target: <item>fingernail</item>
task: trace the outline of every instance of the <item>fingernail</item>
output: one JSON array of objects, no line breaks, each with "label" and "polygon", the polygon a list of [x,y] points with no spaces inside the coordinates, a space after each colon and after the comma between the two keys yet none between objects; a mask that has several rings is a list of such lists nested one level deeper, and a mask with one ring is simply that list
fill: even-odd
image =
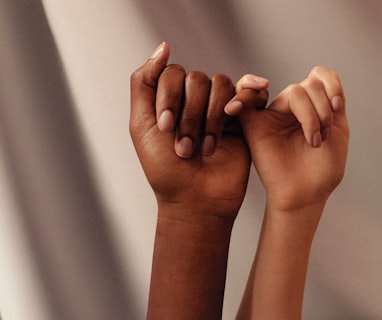
[{"label": "fingernail", "polygon": [[186,137],[181,138],[178,142],[175,147],[175,151],[178,156],[182,158],[190,158],[193,152],[193,142],[191,138],[186,136]]},{"label": "fingernail", "polygon": [[263,86],[268,86],[269,84],[269,80],[258,76],[252,75],[247,75],[245,79],[245,81],[248,85]]},{"label": "fingernail", "polygon": [[202,154],[205,155],[212,155],[215,149],[215,139],[213,135],[206,135],[204,138],[202,145]]},{"label": "fingernail", "polygon": [[331,103],[333,111],[336,112],[340,111],[341,107],[342,109],[343,103],[341,96],[335,96],[331,99]]},{"label": "fingernail", "polygon": [[243,107],[244,106],[242,102],[238,100],[231,102],[225,106],[224,110],[226,114],[231,115],[237,115]]},{"label": "fingernail", "polygon": [[328,137],[330,133],[330,129],[331,128],[327,127],[323,129],[322,128],[321,133],[322,141],[325,141]]},{"label": "fingernail", "polygon": [[175,124],[175,120],[173,112],[171,110],[167,109],[168,110],[164,110],[160,116],[158,122],[158,127],[160,131],[164,132],[168,132],[173,130]]},{"label": "fingernail", "polygon": [[321,135],[320,131],[317,131],[313,133],[312,140],[312,147],[316,148],[320,146],[322,141]]},{"label": "fingernail", "polygon": [[151,56],[151,59],[155,59],[164,49],[164,46],[165,42],[162,42],[155,50]]}]

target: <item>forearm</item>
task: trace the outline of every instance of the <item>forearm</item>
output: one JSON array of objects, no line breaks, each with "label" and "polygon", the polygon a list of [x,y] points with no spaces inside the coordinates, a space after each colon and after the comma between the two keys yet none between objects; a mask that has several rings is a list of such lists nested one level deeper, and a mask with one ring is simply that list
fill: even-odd
[{"label": "forearm", "polygon": [[149,302],[147,319],[221,319],[222,306],[223,302],[229,244],[233,221],[224,219],[209,213],[194,212],[195,208],[177,209],[166,207],[160,207],[159,210],[154,250]]},{"label": "forearm", "polygon": [[301,319],[301,315],[304,289],[310,252],[312,242],[325,202],[306,208],[302,208],[288,212],[279,212],[268,205],[266,210],[256,256],[238,315],[237,319],[283,319],[290,320]]}]

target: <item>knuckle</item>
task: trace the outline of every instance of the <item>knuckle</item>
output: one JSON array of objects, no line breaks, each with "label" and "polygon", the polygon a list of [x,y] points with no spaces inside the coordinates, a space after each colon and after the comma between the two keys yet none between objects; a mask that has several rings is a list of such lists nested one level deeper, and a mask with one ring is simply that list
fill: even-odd
[{"label": "knuckle", "polygon": [[318,90],[322,89],[323,85],[321,81],[318,78],[314,77],[310,77],[306,79],[302,82],[303,87],[308,88],[310,88],[315,91]]},{"label": "knuckle", "polygon": [[143,68],[144,67],[141,67],[133,72],[130,77],[130,81],[131,87],[134,91],[135,88],[142,88],[142,85],[149,87],[155,88],[156,86],[156,81],[147,74]]},{"label": "knuckle", "polygon": [[303,94],[304,94],[305,90],[304,89],[300,84],[294,83],[292,84],[290,84],[285,90],[286,94],[289,96],[299,96]]},{"label": "knuckle", "polygon": [[200,83],[204,83],[209,82],[209,78],[208,77],[204,72],[198,71],[192,71],[186,75],[186,80],[189,81]]},{"label": "knuckle", "polygon": [[325,73],[328,73],[330,70],[328,68],[321,66],[317,66],[313,67],[309,75],[312,76],[319,76]]},{"label": "knuckle", "polygon": [[178,64],[172,64],[168,65],[165,69],[164,72],[166,72],[170,70],[171,71],[181,72],[184,73],[185,71],[182,65]]},{"label": "knuckle", "polygon": [[232,81],[227,75],[223,74],[216,74],[211,78],[212,82],[217,83],[225,87],[233,87],[233,85]]}]

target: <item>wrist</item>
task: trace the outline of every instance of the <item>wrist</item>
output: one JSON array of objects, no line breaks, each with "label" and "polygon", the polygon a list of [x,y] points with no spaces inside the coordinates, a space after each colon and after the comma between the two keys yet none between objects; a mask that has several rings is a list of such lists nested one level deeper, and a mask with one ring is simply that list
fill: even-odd
[{"label": "wrist", "polygon": [[326,202],[326,200],[320,201],[316,203],[297,206],[287,208],[278,206],[267,199],[266,209],[265,213],[268,219],[272,221],[275,225],[278,225],[281,230],[285,232],[286,235],[292,235],[298,237],[303,237],[307,241],[312,240],[321,218]]},{"label": "wrist", "polygon": [[187,224],[198,224],[202,226],[215,225],[229,225],[232,227],[238,213],[239,207],[233,209],[229,202],[225,205],[213,203],[206,201],[193,199],[189,201],[184,200],[175,202],[173,201],[168,201],[157,199],[158,209],[158,219],[168,219]]},{"label": "wrist", "polygon": [[[216,216],[193,205],[184,203],[180,204],[159,203],[159,209],[155,241],[151,284],[148,313],[147,319],[200,319],[204,318],[213,319],[221,319],[221,314],[224,292],[229,245],[233,221]],[[200,210],[195,218],[195,210]]]},{"label": "wrist", "polygon": [[181,241],[184,239],[190,243],[202,243],[206,245],[211,244],[221,244],[224,246],[229,243],[232,229],[234,222],[234,218],[221,215],[218,211],[200,203],[188,203],[184,202],[180,203],[170,203],[169,202],[158,202],[158,211],[157,230],[167,230],[158,236],[165,238],[172,238],[176,241]]}]

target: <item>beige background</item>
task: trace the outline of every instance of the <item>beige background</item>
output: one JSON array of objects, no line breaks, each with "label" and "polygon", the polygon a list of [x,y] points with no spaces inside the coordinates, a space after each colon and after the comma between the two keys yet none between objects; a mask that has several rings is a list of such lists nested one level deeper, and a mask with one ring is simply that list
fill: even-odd
[{"label": "beige background", "polygon": [[[346,177],[329,202],[315,239],[310,264],[304,308],[304,319],[382,319],[382,235],[381,194],[382,62],[382,2],[351,0],[330,1],[230,0],[195,1],[113,0],[42,1],[34,0],[0,0],[0,312],[4,320],[87,319],[143,319],[147,300],[156,212],[155,202],[136,157],[128,132],[129,110],[129,76],[151,53],[162,40],[168,41],[172,49],[171,62],[183,63],[187,70],[202,70],[211,75],[218,72],[228,73],[235,81],[244,73],[253,72],[271,79],[271,97],[290,83],[302,80],[314,65],[324,65],[340,73],[347,96],[351,141]],[[240,299],[256,246],[262,215],[264,195],[256,176],[252,174],[247,196],[233,232],[223,319],[233,319]]]}]

